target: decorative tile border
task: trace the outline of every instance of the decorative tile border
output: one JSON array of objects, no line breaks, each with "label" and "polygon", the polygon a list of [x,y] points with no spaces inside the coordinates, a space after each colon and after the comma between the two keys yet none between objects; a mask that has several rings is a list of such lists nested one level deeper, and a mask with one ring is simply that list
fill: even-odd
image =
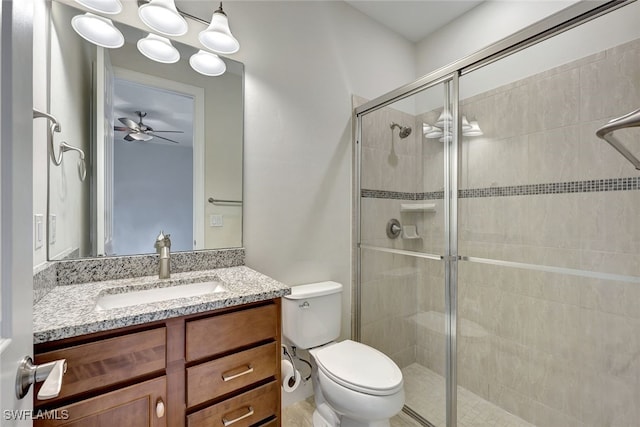
[{"label": "decorative tile border", "polygon": [[393,191],[373,190],[361,189],[361,197],[366,198],[394,199],[405,200],[416,200],[417,193],[399,192]]},{"label": "decorative tile border", "polygon": [[[57,285],[70,285],[116,279],[131,278],[154,275],[158,273],[158,255],[147,255],[128,256],[118,257],[104,257],[61,261],[55,262],[57,273]],[[235,248],[233,249],[210,250],[187,252],[177,252],[171,254],[171,273],[176,273],[197,271],[238,266],[244,265],[245,257],[245,248]]]},{"label": "decorative tile border", "polygon": [[[630,177],[626,178],[619,178],[565,182],[536,184],[530,184],[514,186],[480,188],[459,190],[458,194],[460,198],[499,197],[578,193],[640,190],[640,177]],[[407,193],[390,191],[370,190],[362,189],[361,197],[368,198],[415,200],[435,200],[444,198],[444,191],[421,193]]]}]

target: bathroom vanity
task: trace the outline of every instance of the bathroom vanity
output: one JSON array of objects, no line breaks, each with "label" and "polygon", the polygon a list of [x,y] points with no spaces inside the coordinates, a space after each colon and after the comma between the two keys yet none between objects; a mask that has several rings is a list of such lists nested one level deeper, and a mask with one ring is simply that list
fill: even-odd
[{"label": "bathroom vanity", "polygon": [[[211,280],[212,272],[225,288],[223,292],[104,310],[95,307],[100,296],[118,291],[139,292],[137,285],[147,289],[158,279],[146,278],[121,280],[57,287],[35,306],[35,364],[63,359],[68,362],[59,396],[46,400],[34,399],[34,409],[48,411],[59,419],[39,419],[34,426],[78,426],[111,425],[170,427],[280,425],[280,341],[281,320],[280,297],[290,293],[289,288],[246,267],[233,267],[205,272],[178,274],[172,287],[184,286],[183,281]],[[57,304],[59,316],[46,323],[45,317]],[[37,384],[34,397],[42,385]]]}]

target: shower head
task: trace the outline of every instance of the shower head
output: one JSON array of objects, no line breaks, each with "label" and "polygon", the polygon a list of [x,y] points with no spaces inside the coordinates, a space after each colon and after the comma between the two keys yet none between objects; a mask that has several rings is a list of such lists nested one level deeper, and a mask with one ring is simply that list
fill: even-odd
[{"label": "shower head", "polygon": [[412,130],[412,128],[407,126],[407,127],[400,125],[396,123],[392,123],[389,127],[393,130],[396,127],[400,129],[399,134],[400,138],[403,139],[407,137],[411,134]]}]

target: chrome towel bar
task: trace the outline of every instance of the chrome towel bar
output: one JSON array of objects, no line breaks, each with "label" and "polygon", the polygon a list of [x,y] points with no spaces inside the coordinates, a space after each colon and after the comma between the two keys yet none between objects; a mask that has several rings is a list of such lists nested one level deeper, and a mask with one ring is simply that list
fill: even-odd
[{"label": "chrome towel bar", "polygon": [[614,131],[631,127],[640,127],[640,109],[639,109],[617,118],[613,119],[596,131],[596,136],[606,141],[629,161],[638,170],[640,170],[640,160],[629,151],[613,134]]},{"label": "chrome towel bar", "polygon": [[211,198],[208,198],[208,202],[212,204],[237,204],[242,205],[243,203],[243,201],[239,200],[232,200],[214,199],[213,197],[209,197]]}]

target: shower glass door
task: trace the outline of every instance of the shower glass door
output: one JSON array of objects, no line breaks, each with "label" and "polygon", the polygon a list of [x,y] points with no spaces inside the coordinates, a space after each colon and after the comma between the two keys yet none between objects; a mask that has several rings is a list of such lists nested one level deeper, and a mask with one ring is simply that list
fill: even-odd
[{"label": "shower glass door", "polygon": [[[595,132],[608,121],[640,108],[640,4],[633,3],[460,77],[460,111],[475,128],[463,129],[460,154],[459,247],[457,369],[458,427],[484,425],[590,427],[639,425],[640,365],[640,232],[640,184],[638,171]],[[616,133],[634,153],[640,152],[640,127]]]},{"label": "shower glass door", "polygon": [[451,157],[449,150],[453,140],[452,81],[447,81],[430,86],[415,94],[372,110],[360,116],[359,155],[359,219],[358,236],[359,286],[356,296],[357,318],[354,336],[362,342],[381,351],[393,359],[403,372],[406,401],[405,410],[424,422],[439,426],[446,426],[448,393],[453,384],[445,379],[451,350],[447,348],[451,317],[445,296],[448,291],[445,278],[450,273],[450,248],[449,240],[451,187],[445,164]]}]

